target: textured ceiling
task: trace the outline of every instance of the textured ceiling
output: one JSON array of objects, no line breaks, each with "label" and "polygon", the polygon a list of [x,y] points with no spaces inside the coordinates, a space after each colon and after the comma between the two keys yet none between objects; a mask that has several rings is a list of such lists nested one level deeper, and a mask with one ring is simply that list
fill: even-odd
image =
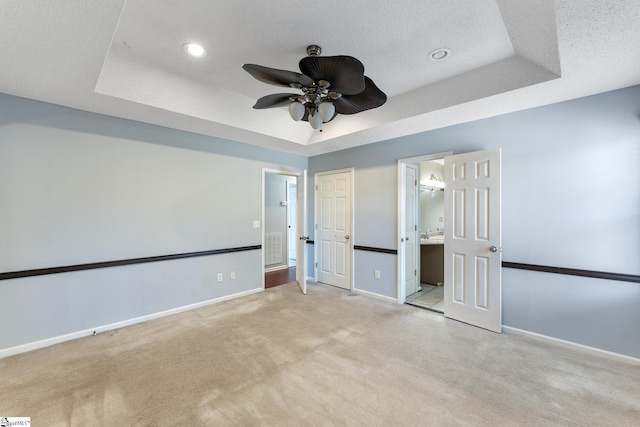
[{"label": "textured ceiling", "polygon": [[[599,1],[595,0],[474,0],[322,1],[290,0],[264,1],[156,0],[103,0],[99,1],[1,0],[0,11],[0,92],[85,110],[306,155],[314,155],[629,86],[640,84],[640,3],[636,0]],[[240,68],[244,62],[295,71],[309,44],[321,44],[324,55],[352,55],[364,63],[366,73],[389,97],[382,107],[351,116],[340,116],[316,132],[306,122],[294,123],[284,108],[252,110],[255,99],[268,94],[282,92],[282,88],[258,82]],[[206,58],[190,58],[181,50],[185,42],[199,42],[208,49]],[[437,63],[428,59],[428,53],[437,48],[451,48],[451,57]]]}]

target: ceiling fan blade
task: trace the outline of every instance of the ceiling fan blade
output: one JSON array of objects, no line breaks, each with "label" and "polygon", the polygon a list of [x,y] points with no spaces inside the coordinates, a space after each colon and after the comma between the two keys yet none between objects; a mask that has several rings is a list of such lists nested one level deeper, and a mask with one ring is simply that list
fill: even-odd
[{"label": "ceiling fan blade", "polygon": [[281,107],[289,105],[291,103],[290,96],[299,96],[299,94],[291,93],[279,93],[265,96],[258,99],[256,103],[253,107],[255,109],[263,109]]},{"label": "ceiling fan blade", "polygon": [[379,107],[385,103],[388,97],[375,85],[371,79],[365,76],[366,88],[361,93],[354,95],[344,95],[340,98],[333,101],[337,112],[341,114],[354,114],[371,109]]},{"label": "ceiling fan blade", "polygon": [[241,67],[259,81],[270,84],[282,86],[291,87],[291,83],[297,83],[303,86],[308,86],[313,84],[313,80],[308,76],[296,72],[276,69],[253,64],[245,64]]},{"label": "ceiling fan blade", "polygon": [[364,66],[358,59],[346,55],[325,57],[319,56],[309,56],[302,59],[299,64],[300,69],[304,75],[311,77],[314,81],[325,80],[331,84],[330,90],[346,95],[354,95],[360,93],[365,89],[364,73]]}]

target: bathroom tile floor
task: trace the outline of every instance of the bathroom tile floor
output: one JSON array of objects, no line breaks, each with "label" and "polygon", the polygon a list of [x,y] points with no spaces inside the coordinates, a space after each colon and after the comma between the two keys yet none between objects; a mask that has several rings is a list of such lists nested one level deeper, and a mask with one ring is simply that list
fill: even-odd
[{"label": "bathroom tile floor", "polygon": [[406,302],[409,304],[431,309],[435,311],[444,312],[444,286],[438,286],[427,284],[421,284],[422,291],[417,292],[406,297]]}]

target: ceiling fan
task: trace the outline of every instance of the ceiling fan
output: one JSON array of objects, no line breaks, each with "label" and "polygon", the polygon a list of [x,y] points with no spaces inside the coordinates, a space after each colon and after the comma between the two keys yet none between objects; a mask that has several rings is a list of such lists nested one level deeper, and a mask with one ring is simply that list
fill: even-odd
[{"label": "ceiling fan", "polygon": [[300,60],[299,67],[302,73],[271,68],[253,64],[244,64],[243,68],[256,79],[265,83],[299,89],[303,93],[280,93],[265,96],[257,100],[254,109],[262,109],[289,106],[289,112],[294,121],[308,121],[314,129],[319,129],[324,122],[329,122],[339,114],[354,114],[382,106],[388,98],[373,82],[370,78],[364,75],[364,65],[352,56],[320,56],[321,46],[311,45],[306,48],[308,56]]}]

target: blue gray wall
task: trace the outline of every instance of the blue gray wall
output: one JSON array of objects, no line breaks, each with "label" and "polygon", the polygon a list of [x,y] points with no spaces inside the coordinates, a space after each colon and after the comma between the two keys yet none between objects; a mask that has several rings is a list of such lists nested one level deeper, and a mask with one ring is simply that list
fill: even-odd
[{"label": "blue gray wall", "polygon": [[[7,272],[257,245],[261,245],[261,228],[253,228],[253,222],[261,220],[262,167],[298,171],[307,168],[307,158],[232,142],[104,116],[0,94],[0,272]],[[0,296],[3,320],[0,324],[0,350],[49,339],[185,306],[228,297],[261,289],[263,272],[261,250],[0,281]],[[217,282],[217,273],[223,273],[223,282]],[[236,271],[236,279],[230,280],[231,271]]]},{"label": "blue gray wall", "polygon": [[[355,167],[354,244],[396,250],[397,159],[447,151],[458,153],[501,147],[503,152],[503,259],[508,261],[640,275],[640,86],[599,95],[310,158],[305,158],[223,140],[88,113],[0,94],[0,272],[261,244],[261,229],[252,228],[253,221],[261,219],[262,168],[309,171],[310,196],[315,172]],[[185,306],[259,290],[263,264],[260,250],[241,253],[0,281],[3,321],[0,325],[0,350]],[[506,325],[640,358],[640,284],[503,269],[503,320]],[[354,270],[356,288],[395,298],[396,256],[356,250]],[[309,218],[313,224],[313,196],[309,197]],[[221,271],[226,279],[218,284],[214,276]],[[373,268],[381,271],[381,279],[373,279]],[[237,279],[229,280],[230,271],[237,271]]]},{"label": "blue gray wall", "polygon": [[[454,154],[496,148],[502,148],[503,170],[503,261],[638,275],[640,271],[640,86],[468,123],[309,158],[309,174],[355,166],[355,227],[353,241],[355,245],[397,249],[397,159],[450,151]],[[640,284],[506,269],[503,273],[503,321],[504,325],[640,358]],[[356,288],[396,298],[396,256],[356,250],[354,271]],[[309,201],[310,223],[313,221],[313,197]],[[381,270],[381,280],[373,279],[373,269]]]}]

